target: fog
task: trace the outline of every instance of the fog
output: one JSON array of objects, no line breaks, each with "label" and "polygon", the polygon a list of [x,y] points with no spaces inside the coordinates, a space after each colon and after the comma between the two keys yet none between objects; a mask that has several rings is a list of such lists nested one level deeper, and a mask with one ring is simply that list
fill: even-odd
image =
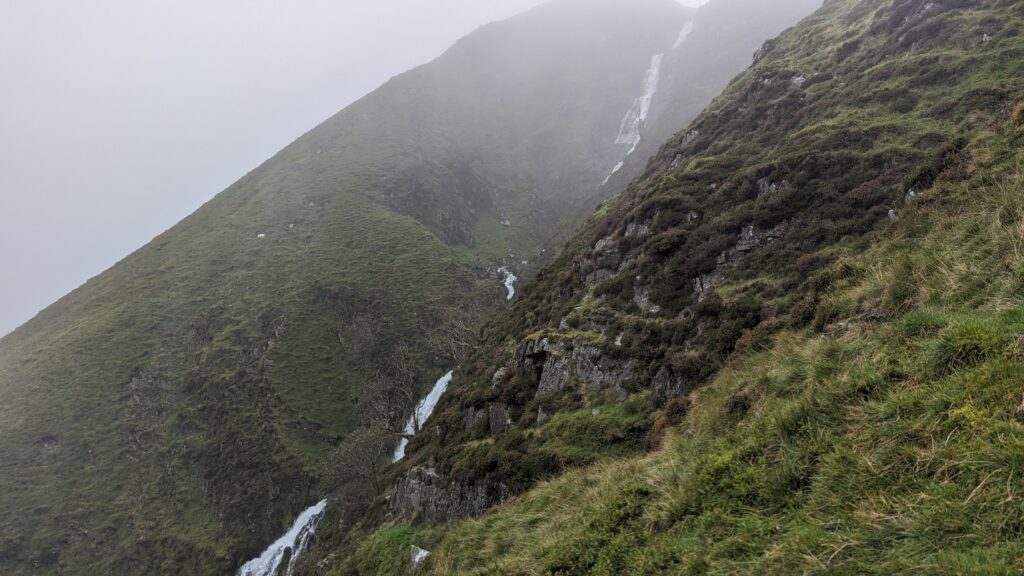
[{"label": "fog", "polygon": [[[49,304],[153,238],[308,129],[398,73],[429,60],[481,24],[520,13],[542,0],[226,0],[210,1],[106,0],[0,0],[0,336],[7,333]],[[706,0],[687,0],[684,4],[699,5]]]}]

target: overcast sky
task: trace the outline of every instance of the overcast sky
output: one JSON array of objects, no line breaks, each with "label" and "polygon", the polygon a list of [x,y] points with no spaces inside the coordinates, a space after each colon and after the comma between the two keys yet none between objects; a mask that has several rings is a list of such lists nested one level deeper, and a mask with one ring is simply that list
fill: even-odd
[{"label": "overcast sky", "polygon": [[[430,60],[479,25],[524,11],[543,0],[35,0],[0,0],[0,335],[6,334],[49,304],[149,241],[307,130],[398,73]],[[706,0],[680,0],[694,6]]]}]

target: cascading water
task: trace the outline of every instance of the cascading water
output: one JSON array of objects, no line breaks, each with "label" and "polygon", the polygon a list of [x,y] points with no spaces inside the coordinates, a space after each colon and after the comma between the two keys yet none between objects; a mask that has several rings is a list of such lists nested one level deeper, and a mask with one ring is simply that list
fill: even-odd
[{"label": "cascading water", "polygon": [[677,49],[683,45],[688,38],[690,34],[694,28],[694,21],[690,21],[686,22],[675,43],[673,47],[673,50]]},{"label": "cascading water", "polygon": [[[631,146],[629,150],[625,155],[626,159],[635,151],[641,141],[643,127],[647,120],[652,102],[660,81],[661,69],[664,53],[653,56],[649,69],[644,78],[641,96],[635,99],[622,121],[615,144]],[[685,42],[694,28],[693,20],[686,22],[673,46],[673,50],[680,48]],[[606,177],[603,184],[607,184],[613,175],[617,173],[624,165],[624,160],[617,163]]]},{"label": "cascading water", "polygon": [[286,554],[290,550],[291,554],[285,575],[292,576],[296,560],[308,547],[323,516],[327,501],[323,500],[304,511],[285,534],[272,544],[258,557],[248,562],[239,569],[238,576],[277,576],[279,568]]},{"label": "cascading water", "polygon": [[[237,576],[277,576],[278,572],[287,552],[292,552],[284,576],[292,576],[296,560],[309,546],[326,509],[327,500],[322,500],[304,511],[285,534],[267,548],[259,557],[249,561],[239,569]],[[437,381],[428,395],[418,403],[414,412],[407,422],[404,431],[407,436],[411,436],[418,432],[417,428],[430,417],[453,377],[453,371],[449,371]],[[403,437],[394,453],[393,461],[396,462],[404,458],[409,439]]]},{"label": "cascading water", "polygon": [[615,143],[632,146],[627,156],[635,150],[641,139],[641,131],[649,113],[651,103],[656,92],[660,78],[660,72],[663,54],[657,54],[652,59],[651,64],[644,78],[642,95],[635,99],[631,107],[623,119],[620,127],[620,131]]},{"label": "cascading water", "polygon": [[437,381],[428,395],[417,404],[413,415],[409,418],[403,431],[407,437],[403,437],[396,448],[393,457],[393,462],[397,462],[405,458],[405,451],[408,444],[408,436],[412,436],[419,432],[418,427],[422,425],[431,415],[440,399],[445,392],[453,376],[453,371],[449,371]]},{"label": "cascading water", "polygon": [[503,283],[507,292],[507,300],[511,301],[514,297],[516,292],[515,285],[518,280],[517,276],[506,266],[498,267],[498,272],[504,276]]}]

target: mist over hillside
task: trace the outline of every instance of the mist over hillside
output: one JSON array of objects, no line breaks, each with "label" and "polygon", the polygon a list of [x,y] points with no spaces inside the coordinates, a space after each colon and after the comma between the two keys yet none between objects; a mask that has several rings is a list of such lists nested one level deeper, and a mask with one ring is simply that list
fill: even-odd
[{"label": "mist over hillside", "polygon": [[242,576],[401,574],[1000,574],[1024,571],[1021,384],[1024,379],[1024,155],[1024,5],[1014,0],[713,0],[693,8],[671,0],[553,0],[463,37],[436,59],[398,75],[306,133],[149,243],[0,340],[0,571],[4,574],[235,574]]}]

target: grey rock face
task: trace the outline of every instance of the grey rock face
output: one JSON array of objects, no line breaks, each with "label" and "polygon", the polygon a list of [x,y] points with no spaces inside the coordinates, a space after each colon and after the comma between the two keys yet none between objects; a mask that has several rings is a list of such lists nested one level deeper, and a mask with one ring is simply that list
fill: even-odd
[{"label": "grey rock face", "polygon": [[641,309],[656,315],[661,311],[661,307],[650,303],[650,290],[647,288],[640,285],[635,285],[634,288],[633,302]]},{"label": "grey rock face", "polygon": [[788,185],[788,181],[784,180],[780,183],[772,182],[768,177],[762,178],[757,182],[758,190],[758,195],[761,196],[772,194],[776,192],[781,188]]},{"label": "grey rock face", "polygon": [[615,273],[614,271],[606,269],[599,269],[587,275],[584,280],[584,285],[588,288],[607,279],[614,277]]},{"label": "grey rock face", "polygon": [[503,484],[492,486],[469,486],[459,482],[453,482],[438,473],[432,468],[417,467],[412,469],[394,485],[389,500],[389,507],[392,513],[405,518],[411,518],[419,515],[432,522],[449,522],[460,519],[480,516],[490,508],[505,501],[509,496],[507,487]]},{"label": "grey rock face", "polygon": [[512,423],[508,407],[505,403],[499,402],[488,404],[488,414],[490,426],[490,431],[492,435],[500,434],[508,431],[511,427]]},{"label": "grey rock face", "polygon": [[593,250],[596,253],[607,252],[615,248],[615,241],[611,239],[607,238],[603,238],[596,243]]},{"label": "grey rock face", "polygon": [[757,63],[767,56],[776,46],[777,41],[773,39],[769,39],[753,54],[753,63]]},{"label": "grey rock face", "polygon": [[744,227],[734,248],[722,253],[717,259],[715,269],[694,279],[694,291],[698,296],[698,301],[703,300],[709,291],[724,283],[728,271],[735,266],[738,260],[745,255],[771,244],[782,236],[786,229],[786,224],[782,223],[768,230],[760,231],[752,224]]},{"label": "grey rock face", "polygon": [[673,399],[684,395],[691,391],[692,387],[686,380],[667,367],[663,367],[656,374],[651,383],[652,397],[659,406],[663,406]]},{"label": "grey rock face", "polygon": [[465,421],[465,426],[467,431],[474,429],[481,420],[487,415],[487,411],[470,407]]},{"label": "grey rock face", "polygon": [[648,219],[642,222],[631,222],[627,225],[624,236],[628,238],[643,237],[651,236],[651,228],[653,224],[653,219]]},{"label": "grey rock face", "polygon": [[554,354],[548,357],[543,366],[540,380],[538,386],[538,394],[543,395],[555,394],[564,390],[568,382],[570,371],[570,365],[566,358],[563,354]]},{"label": "grey rock face", "polygon": [[624,399],[627,393],[624,387],[625,381],[632,375],[633,367],[633,362],[624,362],[610,358],[600,349],[596,347],[579,347],[574,349],[571,357],[570,368],[576,377],[585,382],[590,389],[596,391],[612,388],[616,391],[620,399]]},{"label": "grey rock face", "polygon": [[502,384],[509,374],[509,370],[505,367],[500,367],[494,374],[492,378],[492,387],[497,388]]},{"label": "grey rock face", "polygon": [[611,388],[616,390],[621,398],[626,394],[623,383],[633,375],[633,364],[612,358],[599,347],[579,344],[575,342],[568,343],[544,339],[525,343],[517,350],[516,359],[517,368],[527,373],[539,371],[537,395],[552,395],[564,391],[572,379],[580,380],[594,391]]},{"label": "grey rock face", "polygon": [[543,408],[538,408],[537,423],[539,424],[543,424],[551,419],[551,414],[547,413]]}]

